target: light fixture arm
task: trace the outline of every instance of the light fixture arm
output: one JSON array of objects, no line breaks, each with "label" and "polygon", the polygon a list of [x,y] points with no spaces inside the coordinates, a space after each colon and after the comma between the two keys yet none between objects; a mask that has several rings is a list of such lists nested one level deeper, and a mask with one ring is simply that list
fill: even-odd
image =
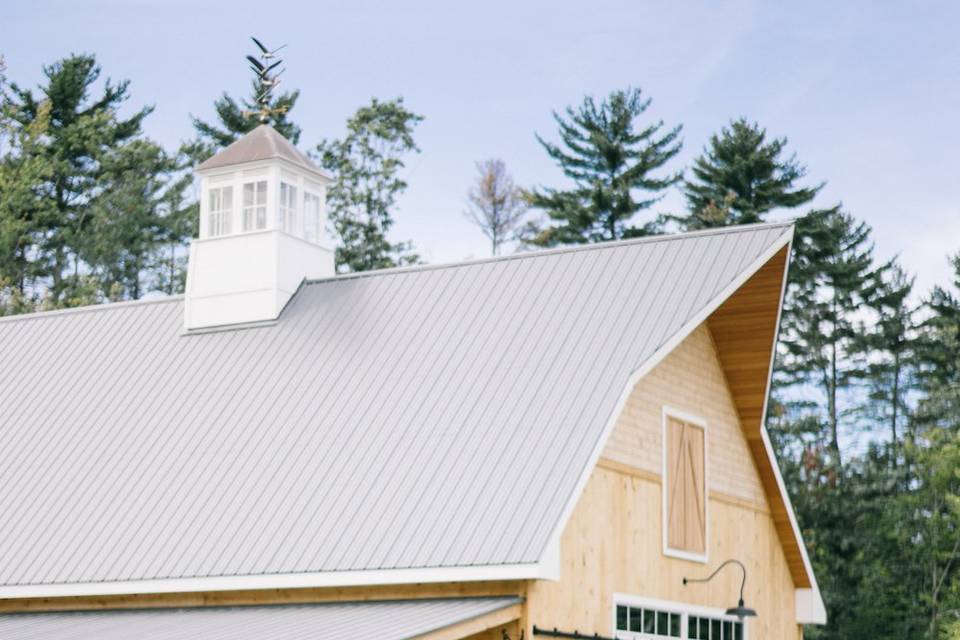
[{"label": "light fixture arm", "polygon": [[738,565],[742,571],[742,577],[740,589],[739,601],[738,605],[743,608],[744,602],[743,596],[746,577],[746,569],[741,561],[734,559],[728,559],[719,565],[710,575],[705,578],[699,579],[689,579],[686,577],[683,578],[683,583],[685,587],[688,583],[704,583],[708,582],[727,565],[732,564]]}]

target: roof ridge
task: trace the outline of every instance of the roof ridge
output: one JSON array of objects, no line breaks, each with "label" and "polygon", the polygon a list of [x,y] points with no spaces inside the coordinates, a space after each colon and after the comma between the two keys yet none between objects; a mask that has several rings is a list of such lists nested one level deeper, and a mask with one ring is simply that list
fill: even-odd
[{"label": "roof ridge", "polygon": [[414,265],[388,268],[359,272],[343,273],[327,278],[306,279],[305,284],[311,285],[345,280],[469,266],[481,264],[548,256],[567,253],[607,249],[619,247],[668,241],[677,241],[691,238],[738,233],[767,229],[792,227],[795,223],[795,218],[784,221],[755,223],[712,228],[694,231],[665,234],[552,248],[520,252],[504,256],[497,256],[439,263]]},{"label": "roof ridge", "polygon": [[[522,252],[509,255],[439,263],[390,268],[361,272],[339,274],[330,278],[306,279],[302,285],[322,284],[346,280],[470,266],[480,264],[541,257],[568,253],[608,249],[619,247],[669,241],[676,241],[699,237],[756,231],[761,229],[784,228],[794,225],[793,220],[778,222],[758,223],[714,228],[695,231],[651,236]],[[179,301],[184,298],[183,293],[156,298],[93,304],[64,309],[44,310],[19,315],[0,316],[0,324],[11,322],[98,311],[106,311],[131,306],[164,303]],[[232,329],[240,327],[224,327]]]}]

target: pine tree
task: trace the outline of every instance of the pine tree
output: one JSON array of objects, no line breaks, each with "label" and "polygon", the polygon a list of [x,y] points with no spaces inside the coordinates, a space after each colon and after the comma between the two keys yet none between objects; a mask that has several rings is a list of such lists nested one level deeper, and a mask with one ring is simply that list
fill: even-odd
[{"label": "pine tree", "polygon": [[86,242],[85,235],[92,232],[90,203],[100,192],[104,158],[119,146],[141,135],[142,120],[152,111],[152,107],[143,107],[124,120],[116,114],[128,97],[128,80],[113,84],[108,78],[99,96],[91,98],[90,94],[102,71],[92,55],[74,55],[43,68],[45,82],[40,89],[40,96],[11,82],[3,97],[3,112],[21,127],[29,127],[40,118],[49,117],[42,145],[36,152],[49,164],[49,175],[34,187],[40,198],[35,219],[37,245],[31,248],[37,278],[49,279],[47,290],[48,305],[59,306],[90,299],[89,285],[78,248]]},{"label": "pine tree", "polygon": [[585,97],[579,108],[567,107],[564,117],[555,112],[554,118],[559,128],[561,144],[549,143],[538,135],[537,140],[575,186],[567,190],[544,188],[530,192],[530,204],[546,213],[552,224],[530,239],[530,243],[542,246],[595,242],[643,235],[654,230],[652,222],[640,227],[631,223],[636,214],[649,208],[662,198],[662,191],[681,179],[681,174],[656,174],[681,150],[680,125],[664,131],[663,120],[642,126],[638,121],[650,105],[650,99],[643,99],[640,89],[631,88],[623,91],[615,91],[599,103],[592,97]]},{"label": "pine tree", "polygon": [[420,151],[413,138],[414,127],[424,118],[406,109],[401,98],[384,102],[374,98],[369,105],[362,107],[347,121],[347,134],[341,140],[323,140],[316,149],[322,167],[334,173],[334,181],[328,190],[327,199],[331,222],[340,242],[336,250],[336,264],[340,271],[363,271],[414,263],[418,261],[409,242],[393,243],[387,237],[393,224],[396,201],[407,185],[400,175],[406,155]]},{"label": "pine tree", "polygon": [[796,188],[795,183],[806,175],[806,169],[796,161],[794,155],[783,159],[787,138],[767,140],[766,130],[741,118],[711,137],[708,145],[695,161],[691,170],[692,178],[685,181],[683,187],[689,213],[685,216],[671,217],[687,229],[695,229],[760,222],[775,208],[794,208],[810,202],[824,185],[808,188]]},{"label": "pine tree", "polygon": [[953,287],[935,286],[925,304],[930,315],[922,325],[922,331],[917,345],[922,387],[928,391],[932,388],[953,385],[960,386],[960,320],[960,252],[949,258],[953,271]]},{"label": "pine tree", "polygon": [[[50,104],[46,102],[38,107],[36,117],[25,125],[11,118],[6,109],[0,109],[0,315],[27,312],[35,309],[40,295],[30,286],[37,274],[30,250],[39,239],[41,231],[37,221],[43,217],[43,209],[48,203],[37,193],[36,186],[49,180],[52,175],[52,163],[43,152],[43,140],[49,128]],[[0,58],[0,95],[4,94],[6,82],[2,58]]]},{"label": "pine tree", "polygon": [[[781,320],[780,349],[776,369],[779,386],[812,385],[821,393],[826,445],[833,466],[842,464],[839,437],[841,422],[851,413],[840,406],[845,393],[865,375],[862,346],[857,337],[857,315],[863,307],[876,303],[878,282],[888,265],[875,266],[869,226],[836,208],[811,212],[798,222],[786,299]],[[809,405],[796,404],[796,409],[807,410]]]},{"label": "pine tree", "polygon": [[890,443],[895,463],[902,433],[900,425],[907,420],[907,395],[912,385],[911,375],[915,335],[914,316],[915,310],[910,301],[914,279],[895,263],[885,274],[881,274],[875,294],[867,303],[872,313],[868,323],[862,323],[855,336],[859,343],[859,349],[868,356],[865,377],[875,420],[879,423],[889,425]]},{"label": "pine tree", "polygon": [[499,255],[502,244],[515,238],[518,229],[526,212],[526,204],[521,189],[516,186],[503,161],[497,158],[476,163],[477,177],[475,185],[468,193],[469,206],[465,213],[466,218],[477,225],[491,242],[492,255]]},{"label": "pine tree", "polygon": [[178,212],[170,208],[170,202],[183,198],[178,192],[186,186],[184,180],[175,178],[176,162],[157,145],[147,140],[135,140],[116,149],[103,160],[102,192],[91,202],[92,225],[97,231],[87,235],[79,249],[80,256],[98,281],[103,294],[113,300],[141,298],[155,280],[154,273],[162,259],[161,253],[172,240],[182,245],[188,238],[183,236],[182,221],[176,219]]},{"label": "pine tree", "polygon": [[[255,100],[262,88],[256,79],[251,82],[251,92],[249,96],[238,101],[225,92],[214,103],[217,119],[216,123],[208,123],[196,117],[190,117],[197,134],[197,139],[185,146],[184,151],[196,162],[201,162],[214,154],[219,149],[229,145],[261,124],[259,117],[256,112],[259,107]],[[271,112],[267,123],[294,144],[298,143],[301,132],[301,128],[289,119],[289,111],[293,109],[299,97],[299,90],[294,90],[272,97],[269,104]]]},{"label": "pine tree", "polygon": [[193,173],[184,170],[192,164],[192,160],[181,152],[175,160],[176,171],[163,195],[161,203],[162,226],[158,239],[159,243],[152,266],[148,271],[148,280],[151,290],[171,295],[182,293],[185,288],[188,263],[187,244],[190,239],[198,235],[199,213],[199,204],[187,197],[188,190],[193,183]]}]

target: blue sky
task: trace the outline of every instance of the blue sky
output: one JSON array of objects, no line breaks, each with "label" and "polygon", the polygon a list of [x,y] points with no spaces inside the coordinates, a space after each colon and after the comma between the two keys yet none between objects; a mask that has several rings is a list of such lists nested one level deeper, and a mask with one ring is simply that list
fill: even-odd
[{"label": "blue sky", "polygon": [[[683,125],[684,149],[672,168],[686,167],[714,131],[741,114],[790,139],[790,148],[809,169],[809,182],[828,182],[815,204],[838,203],[873,226],[880,256],[899,254],[923,290],[947,278],[946,254],[960,250],[960,39],[960,3],[948,2],[480,2],[198,2],[151,0],[11,3],[3,9],[1,52],[7,59],[9,78],[24,84],[38,81],[41,65],[73,52],[95,52],[109,77],[131,79],[132,103],[157,105],[146,124],[147,134],[171,148],[192,135],[189,114],[210,118],[213,99],[223,91],[246,94],[249,74],[242,59],[251,49],[249,34],[275,46],[287,42],[285,86],[301,88],[302,96],[293,114],[303,129],[301,148],[342,132],[344,120],[371,97],[404,97],[408,106],[426,117],[416,134],[423,153],[410,159],[406,177],[410,184],[399,209],[395,239],[410,239],[431,263],[483,256],[488,250],[486,239],[461,216],[476,160],[501,156],[521,185],[562,184],[562,176],[535,141],[533,132],[552,137],[551,110],[625,86],[640,86],[653,100],[648,116]],[[679,210],[683,201],[674,190],[656,210]]]}]

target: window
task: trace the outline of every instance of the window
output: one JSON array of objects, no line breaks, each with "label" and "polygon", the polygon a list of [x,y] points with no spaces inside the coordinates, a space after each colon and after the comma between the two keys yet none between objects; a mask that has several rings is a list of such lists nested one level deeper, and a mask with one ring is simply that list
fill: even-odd
[{"label": "window", "polygon": [[267,181],[257,181],[243,184],[243,208],[242,223],[243,231],[249,231],[265,229],[267,221],[266,205],[267,199]]},{"label": "window", "polygon": [[218,188],[210,188],[209,193],[208,232],[209,237],[215,237],[229,234],[231,231],[231,221],[233,205],[232,200],[232,187],[227,186]]},{"label": "window", "polygon": [[281,182],[280,189],[280,206],[278,216],[278,228],[288,233],[298,235],[297,230],[297,188],[284,182]]},{"label": "window", "polygon": [[744,640],[744,623],[739,620],[723,619],[701,616],[688,615],[687,638],[698,640]]},{"label": "window", "polygon": [[706,561],[707,535],[707,516],[705,426],[704,422],[664,409],[664,527],[665,553],[693,560]]},{"label": "window", "polygon": [[624,640],[650,640],[672,638],[681,638],[689,640],[745,640],[745,631],[744,622],[733,617],[718,613],[714,614],[698,611],[685,610],[684,604],[658,603],[650,606],[643,604],[616,604],[616,636]]},{"label": "window", "polygon": [[[669,611],[623,605],[617,605],[616,610],[617,622],[617,630],[637,634],[642,638],[681,638],[682,613]],[[630,637],[619,634],[620,637]]]},{"label": "window", "polygon": [[322,230],[320,228],[320,197],[316,194],[304,191],[304,200],[303,237],[307,240],[314,243],[319,243]]}]

